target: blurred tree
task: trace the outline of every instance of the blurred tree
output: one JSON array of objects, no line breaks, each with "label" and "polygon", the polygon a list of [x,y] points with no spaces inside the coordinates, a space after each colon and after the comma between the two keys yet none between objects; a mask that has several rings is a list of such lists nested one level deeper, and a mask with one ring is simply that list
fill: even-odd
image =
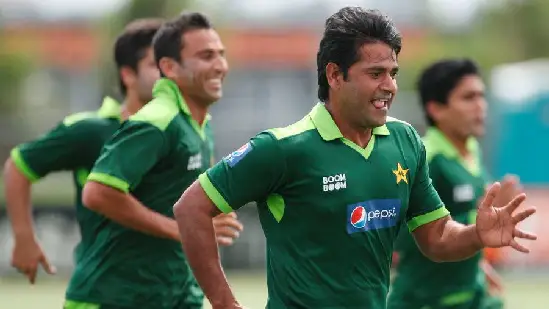
[{"label": "blurred tree", "polygon": [[25,78],[29,73],[32,67],[31,63],[28,58],[23,55],[10,53],[0,52],[0,111],[2,114],[13,111],[18,105],[20,97],[19,89],[21,89],[21,85]]}]

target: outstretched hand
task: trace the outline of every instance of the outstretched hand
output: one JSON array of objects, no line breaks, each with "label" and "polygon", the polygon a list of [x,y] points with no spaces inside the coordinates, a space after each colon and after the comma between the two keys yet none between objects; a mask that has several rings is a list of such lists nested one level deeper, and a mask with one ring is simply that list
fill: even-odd
[{"label": "outstretched hand", "polygon": [[520,238],[532,240],[536,240],[537,236],[533,234],[523,231],[517,227],[517,224],[523,221],[537,211],[534,207],[530,207],[515,214],[513,214],[516,210],[527,197],[524,193],[516,195],[511,201],[504,205],[496,205],[495,202],[500,199],[502,194],[506,194],[506,192],[502,192],[502,186],[498,181],[491,186],[479,207],[476,222],[477,233],[482,243],[485,247],[497,248],[501,247],[510,246],[516,250],[525,253],[530,252],[527,248],[516,242],[515,238]]}]

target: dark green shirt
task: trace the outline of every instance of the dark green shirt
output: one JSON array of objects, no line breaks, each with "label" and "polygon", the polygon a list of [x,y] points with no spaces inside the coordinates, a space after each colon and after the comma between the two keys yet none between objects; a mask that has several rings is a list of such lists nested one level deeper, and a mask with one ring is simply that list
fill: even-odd
[{"label": "dark green shirt", "polygon": [[[483,276],[479,264],[481,257],[480,253],[465,261],[449,263],[435,263],[424,256],[419,250],[411,234],[406,231],[402,231],[396,244],[396,249],[399,254],[399,261],[389,300],[389,308],[420,308],[424,305],[430,304],[437,305],[450,305],[469,302],[473,297],[474,293],[483,285]],[[463,160],[458,151],[440,131],[434,128],[429,128],[424,139],[431,178],[434,186],[445,205],[455,220],[464,224],[471,224],[475,222],[477,205],[484,192],[488,180],[481,163],[481,156],[477,139],[471,138],[467,143],[467,148],[474,158],[470,163]]]},{"label": "dark green shirt", "polygon": [[[131,194],[145,206],[165,216],[173,217],[172,207],[186,188],[196,180],[198,176],[210,166],[212,149],[211,133],[207,120],[202,127],[191,117],[189,110],[175,83],[162,78],[156,84],[153,91],[154,99],[128,120],[105,146],[88,179]],[[203,296],[186,261],[180,242],[174,240],[157,238],[122,226],[110,220],[105,223],[91,249],[92,253],[87,255],[77,267],[71,279],[66,299],[85,302],[121,306],[125,308],[160,309],[187,308],[191,306],[201,306]]]},{"label": "dark green shirt", "polygon": [[19,145],[11,151],[11,158],[17,168],[32,182],[36,181],[50,173],[58,171],[72,171],[76,192],[76,216],[81,235],[81,240],[75,250],[75,262],[78,263],[94,238],[102,220],[101,216],[83,207],[81,197],[82,189],[87,177],[105,142],[120,127],[120,105],[112,99],[107,97],[98,111],[94,112],[86,112],[74,114],[67,117],[53,129],[35,140]]},{"label": "dark green shirt", "polygon": [[207,194],[221,211],[228,213],[251,201],[258,202],[259,216],[267,242],[267,260],[268,308],[356,308],[385,309],[394,239],[402,222],[406,221],[410,230],[448,215],[429,178],[424,147],[417,133],[410,125],[390,118],[386,125],[374,129],[372,138],[365,149],[343,137],[324,105],[319,103],[300,121],[285,128],[273,129],[259,134],[241,148],[225,158],[198,178]]}]

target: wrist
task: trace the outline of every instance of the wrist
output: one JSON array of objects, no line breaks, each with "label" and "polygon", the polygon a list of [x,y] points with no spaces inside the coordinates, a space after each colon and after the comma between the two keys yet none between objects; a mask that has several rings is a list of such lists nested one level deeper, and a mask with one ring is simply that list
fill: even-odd
[{"label": "wrist", "polygon": [[481,239],[479,231],[476,224],[473,224],[471,230],[472,228],[471,237],[474,245],[478,250],[482,250],[485,246]]},{"label": "wrist", "polygon": [[34,232],[31,230],[24,229],[20,230],[17,230],[17,229],[13,231],[13,234],[16,241],[23,241],[34,240],[35,238]]}]

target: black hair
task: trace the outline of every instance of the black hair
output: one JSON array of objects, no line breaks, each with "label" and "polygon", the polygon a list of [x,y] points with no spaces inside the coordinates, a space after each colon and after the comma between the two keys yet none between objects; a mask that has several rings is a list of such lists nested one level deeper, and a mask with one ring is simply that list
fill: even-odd
[{"label": "black hair", "polygon": [[[129,67],[136,72],[137,72],[139,61],[145,57],[147,49],[152,46],[153,37],[160,28],[163,21],[160,19],[146,18],[148,19],[138,19],[130,23],[126,26],[121,34],[117,37],[114,48],[114,56],[116,65],[118,70],[125,66]],[[122,81],[120,74],[118,74],[119,84],[121,93],[125,96],[127,91],[126,87]]]},{"label": "black hair", "polygon": [[326,66],[330,63],[337,64],[346,80],[349,68],[355,63],[360,60],[359,50],[364,44],[381,42],[390,46],[398,56],[402,48],[401,35],[391,19],[377,10],[369,10],[359,7],[345,7],[340,10],[331,16],[326,20],[324,33],[320,43],[317,55],[318,93],[318,98],[324,102],[328,99],[329,90],[329,86],[326,74]]},{"label": "black hair", "polygon": [[[183,12],[177,17],[165,23],[157,33],[153,40],[153,45],[157,66],[159,66],[160,60],[165,57],[181,62],[181,50],[184,46],[184,42],[182,40],[183,34],[189,31],[199,29],[212,29],[212,24],[206,16],[198,12]],[[162,70],[160,75],[164,76]]]},{"label": "black hair", "polygon": [[471,59],[443,59],[432,64],[425,69],[421,74],[418,80],[417,86],[419,93],[421,104],[427,121],[429,125],[435,125],[434,121],[427,111],[427,103],[433,101],[442,104],[446,104],[450,94],[464,77],[468,75],[480,75],[478,66]]}]

